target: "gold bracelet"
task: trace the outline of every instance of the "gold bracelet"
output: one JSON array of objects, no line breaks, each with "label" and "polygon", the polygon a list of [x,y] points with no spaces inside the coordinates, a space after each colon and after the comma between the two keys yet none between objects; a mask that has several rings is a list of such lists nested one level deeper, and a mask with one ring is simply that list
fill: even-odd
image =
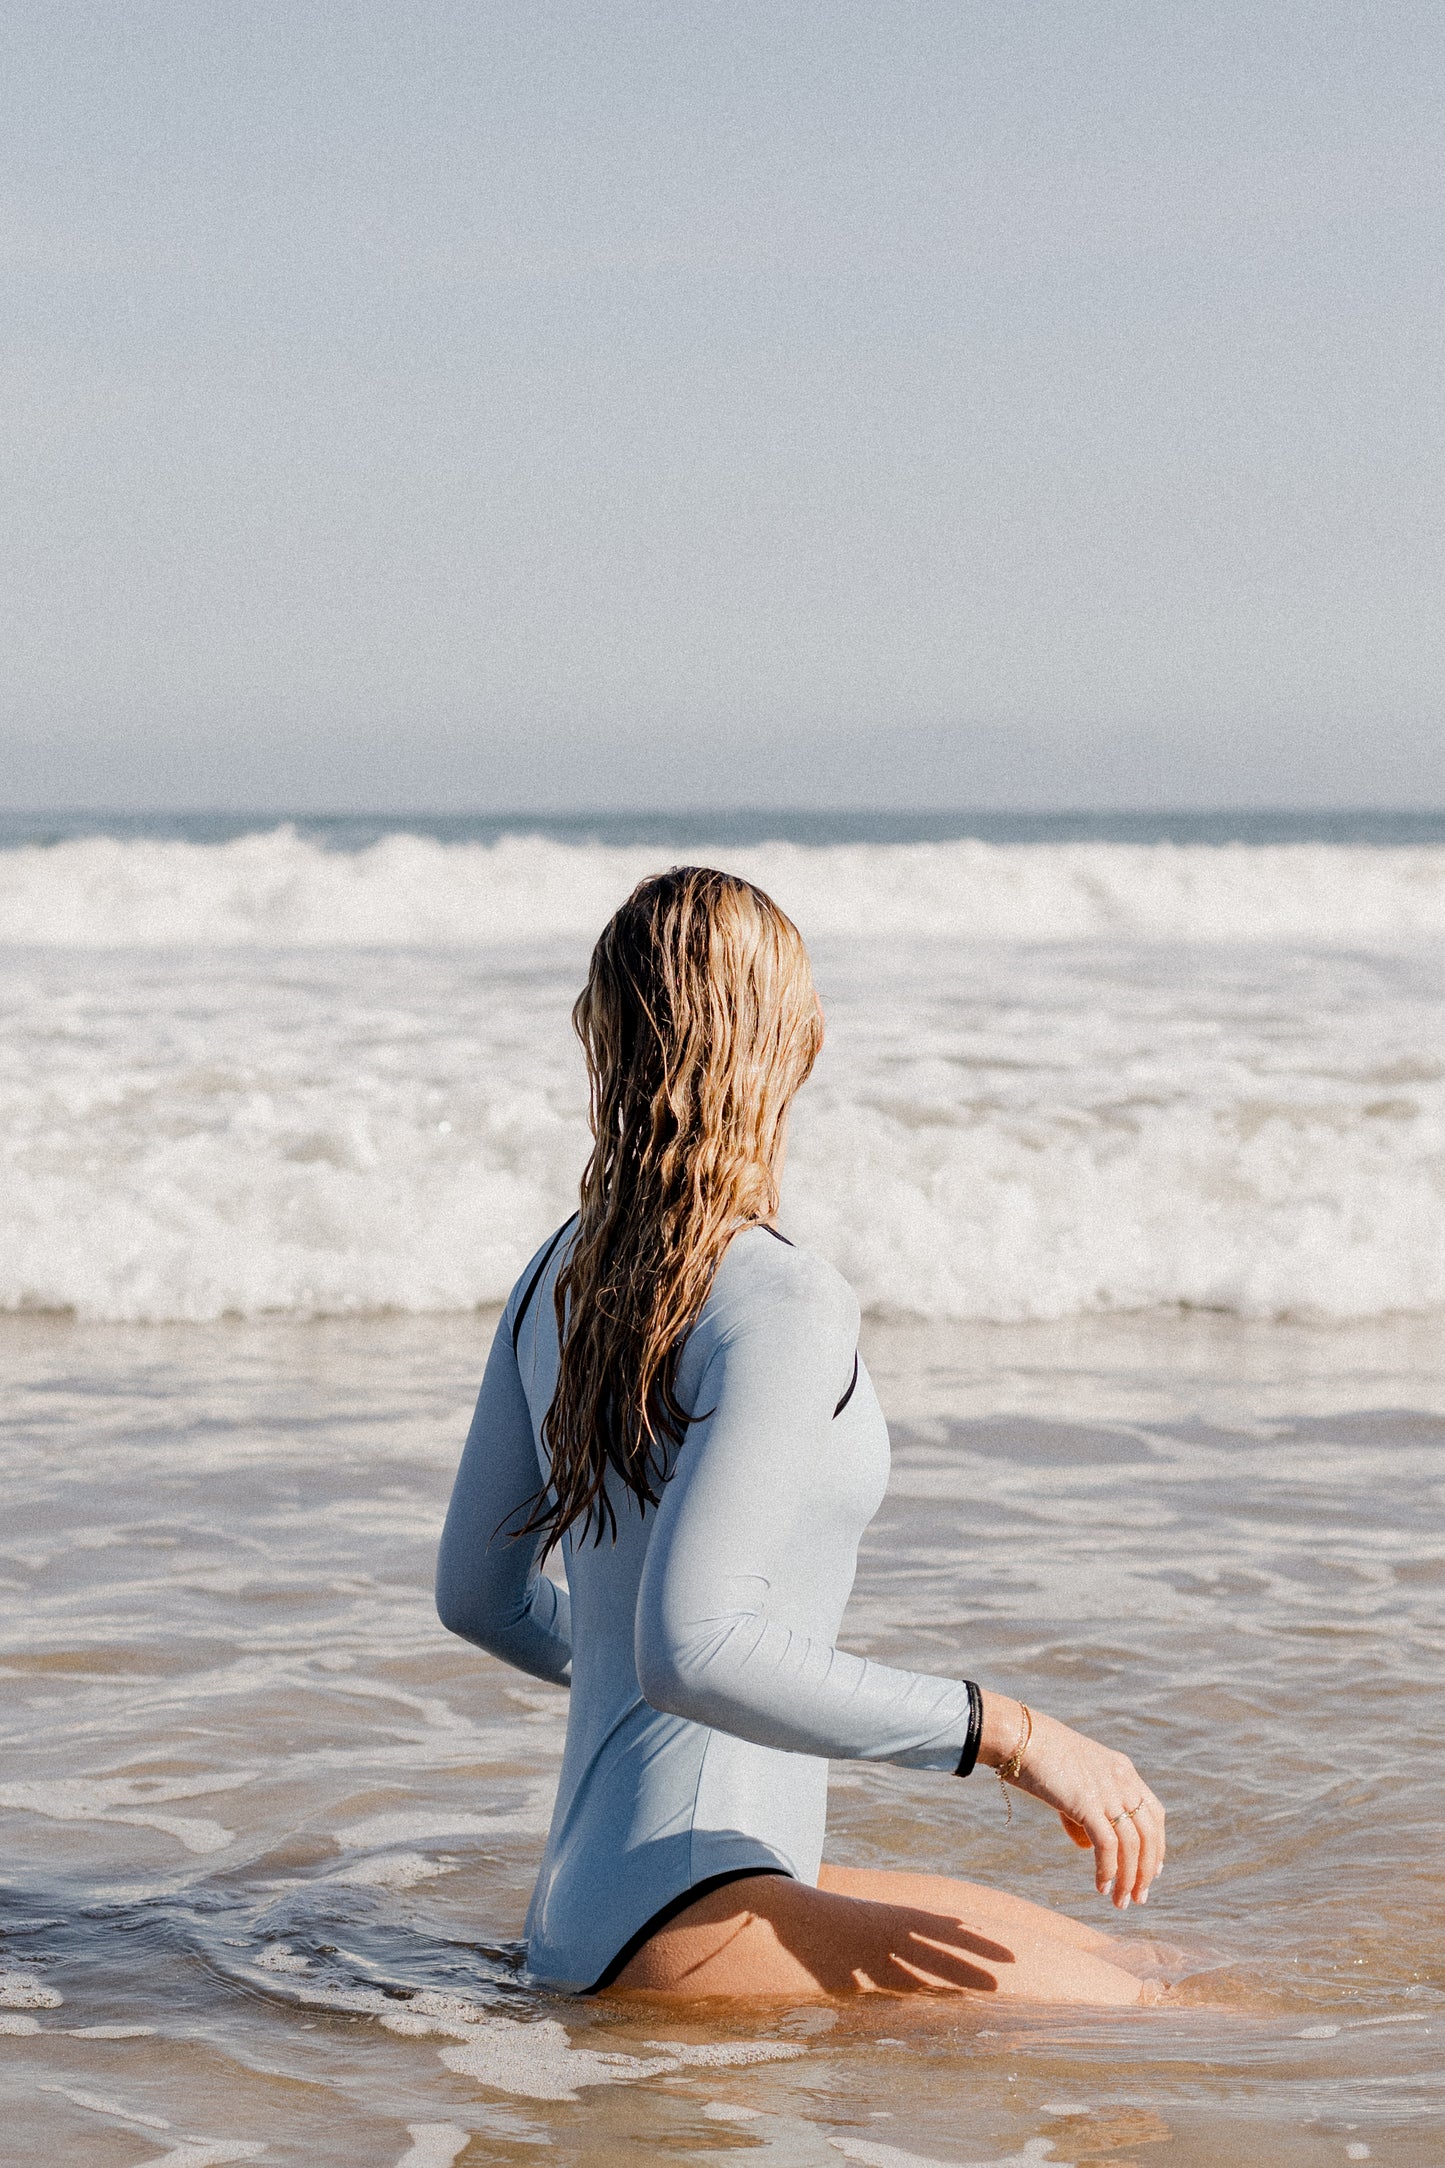
[{"label": "gold bracelet", "polygon": [[1016,1780],[1022,1771],[1025,1756],[1032,1737],[1032,1713],[1026,1703],[1020,1703],[1023,1719],[1018,1739],[1012,1751],[1005,1761],[998,1765],[996,1773],[1003,1788],[1006,1806],[1006,1822],[1011,1825],[1012,1815],[1008,1784]]}]

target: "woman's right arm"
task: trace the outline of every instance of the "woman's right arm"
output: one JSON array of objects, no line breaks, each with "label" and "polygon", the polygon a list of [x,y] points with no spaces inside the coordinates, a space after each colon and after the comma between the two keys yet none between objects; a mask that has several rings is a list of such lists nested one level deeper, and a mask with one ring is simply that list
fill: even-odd
[{"label": "woman's right arm", "polygon": [[449,1630],[529,1674],[557,1684],[570,1684],[571,1652],[569,1595],[540,1572],[542,1539],[539,1535],[513,1536],[539,1492],[540,1477],[531,1420],[513,1347],[509,1306],[498,1325],[443,1530],[436,1572],[436,1604],[441,1621]]},{"label": "woman's right arm", "polygon": [[[700,1407],[663,1492],[638,1598],[636,1660],[643,1693],[653,1706],[767,1746],[824,1757],[890,1761],[916,1768],[955,1770],[969,1729],[969,1701],[966,1683],[875,1663],[791,1624],[788,1594],[800,1546],[827,1539],[819,1523],[820,1487],[827,1487],[833,1413],[856,1349],[857,1311],[811,1285],[800,1259],[795,1300],[774,1303],[719,1340],[699,1385]],[[1058,1810],[1071,1836],[1094,1849],[1098,1887],[1113,1886],[1116,1905],[1141,1898],[1163,1857],[1163,1812],[1128,1760],[1052,1719],[1034,1713],[1032,1734],[1014,1782]],[[985,1690],[978,1759],[990,1768],[1006,1767],[1025,1730],[1022,1704]]]},{"label": "woman's right arm", "polygon": [[[812,1546],[838,1541],[827,1505],[835,1407],[848,1386],[857,1344],[857,1305],[841,1283],[795,1252],[784,1284],[774,1275],[768,1296],[739,1303],[718,1332],[696,1389],[699,1408],[662,1492],[636,1604],[635,1658],[642,1691],[651,1706],[768,1747],[816,1756],[893,1762],[916,1768],[955,1770],[970,1730],[970,1695],[965,1682],[878,1664],[796,1623],[798,1581]],[[852,1556],[838,1563],[852,1579]]]}]

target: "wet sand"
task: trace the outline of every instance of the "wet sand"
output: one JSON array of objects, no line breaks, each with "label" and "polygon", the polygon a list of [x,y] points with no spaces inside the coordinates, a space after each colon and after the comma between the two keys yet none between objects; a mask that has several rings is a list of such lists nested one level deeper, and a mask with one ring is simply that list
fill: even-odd
[{"label": "wet sand", "polygon": [[[234,2160],[444,2168],[451,2162],[630,2162],[739,2152],[779,2163],[1324,2163],[1366,2158],[1438,2168],[1445,2155],[1445,1962],[1440,1948],[1445,1340],[1437,1321],[1319,1329],[1163,1316],[1058,1326],[870,1328],[865,1346],[895,1433],[893,1488],[867,1543],[844,1638],[867,1653],[998,1683],[1127,1746],[1171,1808],[1171,1860],[1151,1906],[1112,1931],[1162,1939],[1172,2001],[1134,2014],[1006,2010],[979,2000],[696,2012],[546,1999],[520,1977],[518,1936],[560,1752],[566,1700],[446,1638],[430,1609],[431,1554],[486,1342],[486,1320],[434,1318],[143,1328],[0,1320],[3,1443],[0,2064],[8,2159],[187,2168]],[[1106,1920],[1080,1857],[1029,1801],[1006,1828],[997,1785],[835,1765],[829,1852],[839,1862],[956,1872]]]}]

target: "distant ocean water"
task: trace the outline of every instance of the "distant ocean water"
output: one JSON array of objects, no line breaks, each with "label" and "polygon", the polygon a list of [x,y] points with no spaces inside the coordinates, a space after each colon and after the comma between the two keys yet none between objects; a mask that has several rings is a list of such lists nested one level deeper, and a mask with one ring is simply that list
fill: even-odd
[{"label": "distant ocean water", "polygon": [[0,1082],[8,1211],[0,1225],[0,1306],[123,1320],[462,1308],[500,1300],[530,1248],[569,1209],[585,1147],[585,1084],[566,1016],[597,928],[639,875],[680,856],[722,860],[773,891],[810,939],[829,1015],[829,1045],[797,1112],[784,1215],[793,1232],[835,1258],[874,1314],[1011,1320],[1174,1305],[1326,1321],[1445,1305],[1445,813],[1030,815],[741,813],[548,819],[12,815],[0,820]]},{"label": "distant ocean water", "polygon": [[850,843],[896,845],[973,840],[997,844],[1091,843],[1260,846],[1316,843],[1379,848],[1445,846],[1445,809],[1225,809],[1206,811],[807,810],[801,808],[606,812],[575,814],[305,814],[283,809],[239,814],[153,812],[9,811],[0,808],[0,849],[95,837],[219,844],[285,827],[330,849],[357,852],[395,834],[423,835],[443,844],[493,843],[510,836],[540,836],[560,843],[683,848],[705,843],[741,846],[782,840],[812,847]]}]

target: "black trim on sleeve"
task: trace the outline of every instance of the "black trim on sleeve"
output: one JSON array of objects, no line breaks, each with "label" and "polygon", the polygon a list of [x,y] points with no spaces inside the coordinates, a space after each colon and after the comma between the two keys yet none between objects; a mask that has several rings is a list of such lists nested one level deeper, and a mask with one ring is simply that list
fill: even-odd
[{"label": "black trim on sleeve", "polygon": [[976,1766],[982,1731],[982,1698],[980,1688],[972,1681],[965,1681],[969,1700],[969,1720],[966,1738],[955,1773],[961,1778],[969,1777]]}]

